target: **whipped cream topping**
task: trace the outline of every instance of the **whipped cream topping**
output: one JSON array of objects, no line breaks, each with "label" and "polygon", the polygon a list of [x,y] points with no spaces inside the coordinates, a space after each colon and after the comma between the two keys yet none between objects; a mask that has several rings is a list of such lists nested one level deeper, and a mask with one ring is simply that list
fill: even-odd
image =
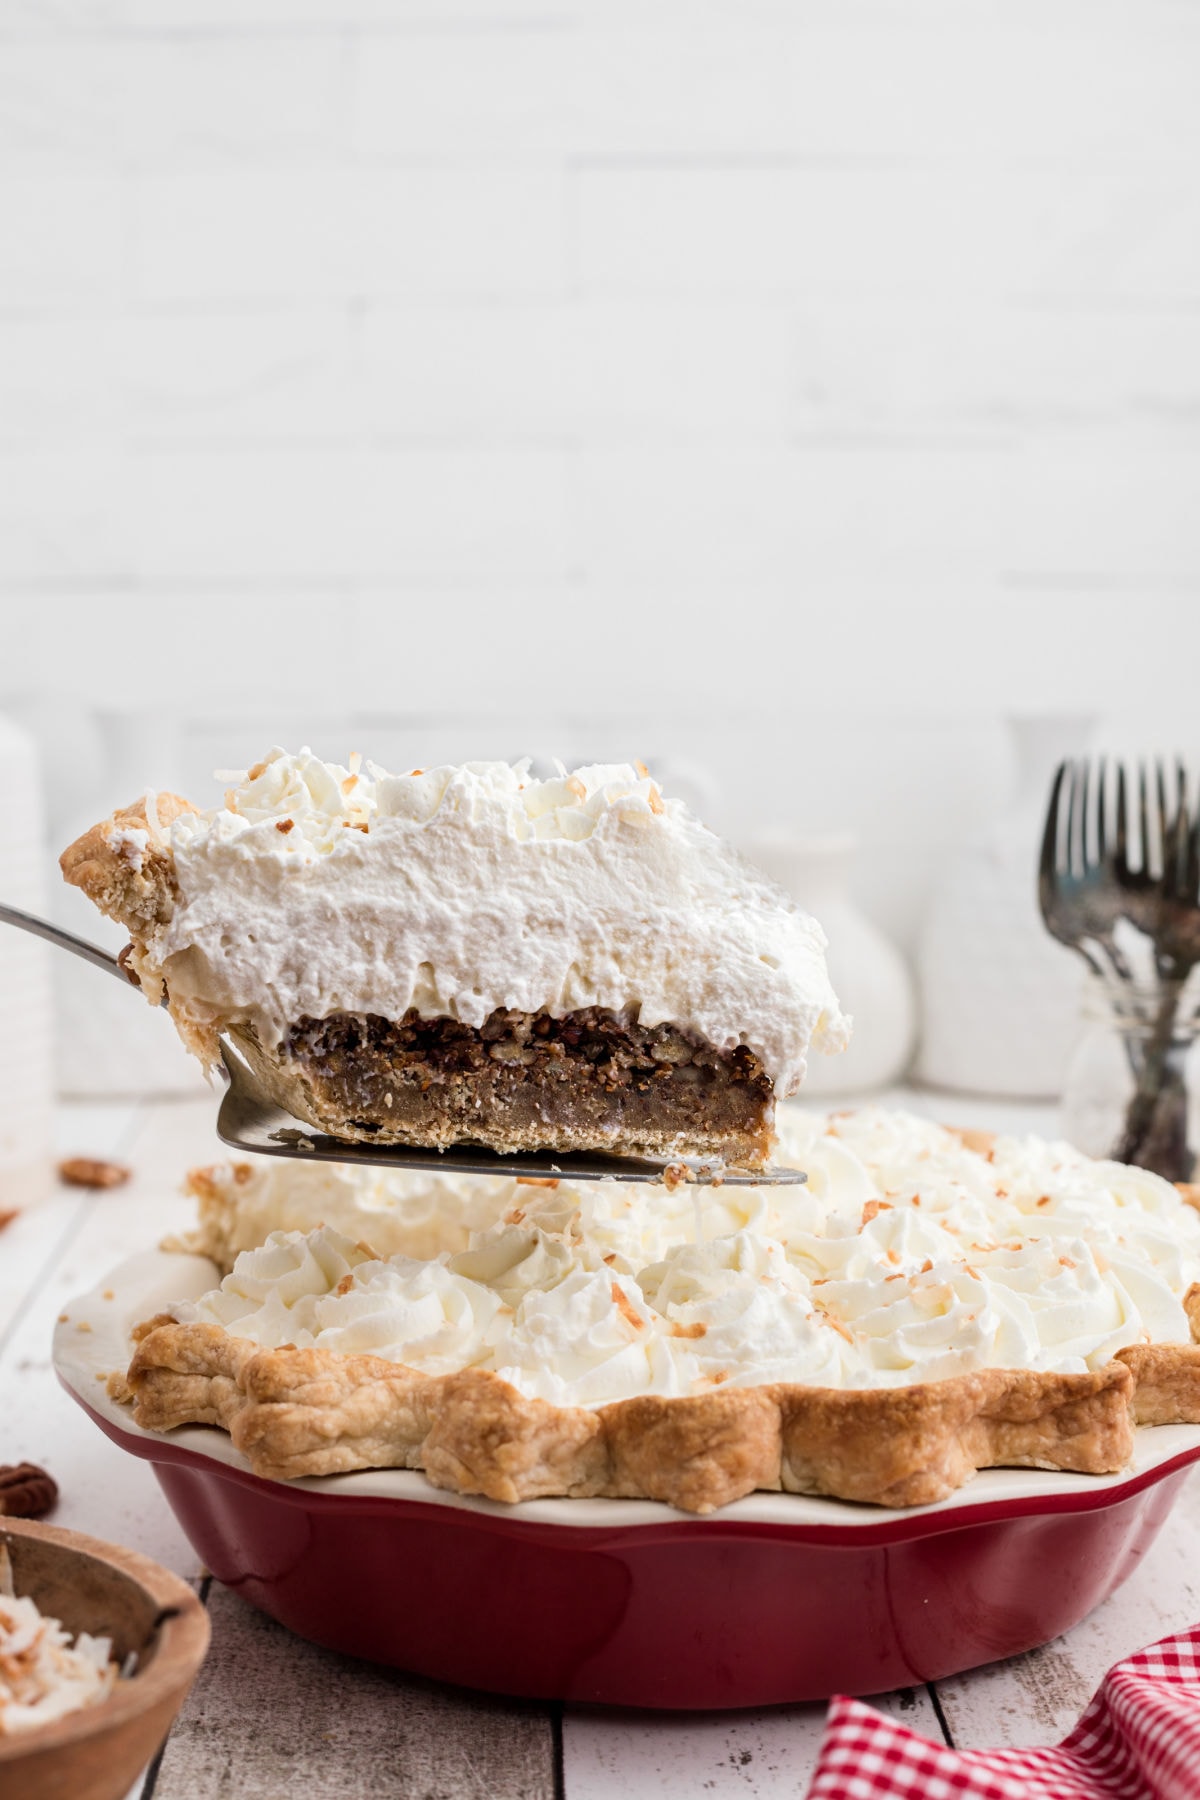
[{"label": "whipped cream topping", "polygon": [[172,1309],[179,1320],[217,1323],[266,1347],[287,1343],[383,1356],[433,1375],[471,1366],[494,1370],[529,1396],[592,1407],[638,1394],[675,1395],[778,1381],[837,1387],[889,1387],[995,1366],[1067,1373],[1100,1368],[1119,1349],[1139,1342],[1191,1342],[1183,1298],[1200,1276],[1200,1218],[1171,1185],[1143,1171],[1088,1159],[1064,1144],[1000,1137],[985,1155],[927,1120],[881,1109],[824,1117],[783,1108],[782,1155],[810,1172],[807,1187],[675,1191],[614,1184],[504,1184],[504,1211],[470,1234],[467,1246],[424,1261],[401,1253],[383,1257],[330,1226],[274,1233],[262,1248],[242,1253],[218,1290]]},{"label": "whipped cream topping", "polygon": [[[150,826],[173,853],[179,896],[171,920],[152,931],[138,965],[150,984],[165,977],[176,1012],[201,1029],[224,1021],[249,1022],[269,1049],[297,1019],[343,1012],[451,1017],[478,1028],[496,1008],[564,1014],[581,1008],[636,1009],[643,1026],[677,1023],[727,1052],[744,1042],[758,1056],[779,1095],[793,1092],[803,1075],[808,1048],[840,1050],[849,1032],[827,977],[822,930],[788,895],[709,831],[637,766],[596,764],[548,781],[533,778],[526,764],[475,763],[395,775],[352,757],[348,768],[276,749],[226,793],[224,806],[158,826],[153,794],[147,797]],[[146,849],[127,831],[126,855],[140,857]]]},{"label": "whipped cream topping", "polygon": [[117,1680],[117,1667],[111,1656],[111,1638],[81,1633],[73,1640],[57,1620],[41,1613],[32,1599],[14,1594],[9,1552],[0,1546],[0,1738],[41,1726],[106,1698]]},{"label": "whipped cream topping", "polygon": [[408,1174],[369,1166],[263,1158],[192,1169],[183,1187],[198,1203],[198,1227],[162,1246],[209,1256],[226,1270],[242,1251],[258,1247],[275,1231],[307,1231],[319,1223],[328,1224],[352,1239],[368,1241],[381,1258],[399,1254],[423,1260],[467,1248],[472,1233],[494,1224],[516,1201],[517,1181],[434,1171]]}]

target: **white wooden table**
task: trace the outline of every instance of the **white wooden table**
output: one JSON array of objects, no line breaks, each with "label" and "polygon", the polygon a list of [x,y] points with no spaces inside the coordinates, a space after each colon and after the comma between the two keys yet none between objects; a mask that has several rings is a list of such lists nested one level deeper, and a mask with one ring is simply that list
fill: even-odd
[{"label": "white wooden table", "polygon": [[[176,1524],[147,1464],[115,1450],[59,1388],[49,1363],[52,1327],[63,1306],[123,1256],[190,1222],[190,1207],[176,1192],[184,1168],[220,1156],[210,1099],[195,1102],[64,1106],[57,1121],[60,1152],[116,1157],[133,1165],[134,1179],[124,1188],[96,1193],[64,1189],[0,1233],[0,1461],[31,1460],[50,1469],[62,1488],[54,1522],[140,1549],[197,1584],[210,1607],[212,1652],[161,1756],[134,1792],[142,1800],[279,1800],[301,1791],[311,1800],[360,1800],[364,1794],[425,1800],[464,1796],[485,1800],[612,1800],[651,1792],[705,1797],[802,1795],[821,1735],[824,1707],[803,1705],[724,1714],[654,1714],[492,1698],[355,1661],[305,1644],[210,1581]],[[1157,1637],[1200,1620],[1200,1489],[1193,1480],[1142,1566],[1118,1593],[1072,1633],[1038,1651],[952,1680],[879,1698],[875,1703],[934,1739],[970,1746],[1052,1743],[1067,1733],[1108,1665]],[[910,1094],[905,1102],[953,1123],[1054,1131],[1052,1110]]]}]

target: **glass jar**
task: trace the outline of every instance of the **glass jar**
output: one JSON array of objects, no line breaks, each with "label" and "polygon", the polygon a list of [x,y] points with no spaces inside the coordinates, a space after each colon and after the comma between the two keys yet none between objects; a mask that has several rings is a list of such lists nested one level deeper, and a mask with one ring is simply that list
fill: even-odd
[{"label": "glass jar", "polygon": [[1197,1177],[1197,1153],[1200,1148],[1200,983],[1194,980],[1147,983],[1108,982],[1092,977],[1086,990],[1083,1028],[1068,1065],[1062,1101],[1062,1128],[1067,1139],[1090,1156],[1112,1158],[1151,1170],[1172,1181],[1191,1181]]}]

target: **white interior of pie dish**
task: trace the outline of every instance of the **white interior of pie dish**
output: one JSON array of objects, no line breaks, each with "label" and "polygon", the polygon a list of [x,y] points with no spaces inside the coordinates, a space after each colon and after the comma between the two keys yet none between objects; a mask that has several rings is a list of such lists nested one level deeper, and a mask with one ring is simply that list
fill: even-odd
[{"label": "white interior of pie dish", "polygon": [[[216,1463],[251,1474],[250,1466],[223,1430],[184,1426],[163,1438],[136,1425],[130,1410],[108,1397],[106,1376],[128,1366],[132,1328],[179,1300],[199,1297],[219,1281],[219,1269],[206,1257],[151,1250],[124,1260],[89,1292],[69,1302],[55,1329],[53,1356],[58,1375],[86,1406],[130,1436],[169,1443]],[[1200,1424],[1139,1428],[1132,1464],[1118,1475],[1101,1476],[1030,1469],[984,1469],[966,1486],[934,1506],[896,1510],[824,1498],[760,1492],[728,1505],[709,1520],[788,1526],[869,1527],[920,1516],[939,1529],[948,1517],[998,1503],[1026,1503],[1063,1497],[1118,1498],[1123,1488],[1180,1459],[1200,1454]],[[522,1502],[515,1507],[434,1489],[418,1471],[370,1470],[332,1477],[299,1479],[287,1487],[349,1496],[388,1497],[552,1525],[596,1529],[696,1522],[693,1516],[656,1501],[558,1498]]]}]

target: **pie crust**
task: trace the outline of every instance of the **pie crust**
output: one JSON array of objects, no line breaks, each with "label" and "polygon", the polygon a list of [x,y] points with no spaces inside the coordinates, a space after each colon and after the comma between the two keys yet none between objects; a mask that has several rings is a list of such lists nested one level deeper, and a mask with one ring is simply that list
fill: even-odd
[{"label": "pie crust", "polygon": [[[493,1372],[469,1369],[436,1378],[373,1356],[288,1347],[266,1350],[210,1324],[181,1324],[164,1314],[139,1327],[128,1375],[109,1382],[114,1397],[132,1403],[137,1424],[155,1432],[195,1423],[225,1428],[257,1476],[285,1480],[385,1467],[422,1469],[433,1486],[508,1503],[551,1495],[653,1498],[689,1512],[708,1513],[759,1488],[903,1507],[939,1502],[984,1467],[1017,1466],[1100,1474],[1119,1472],[1130,1460],[1135,1425],[1200,1422],[1200,1345],[1145,1345],[1122,1350],[1100,1371],[1074,1374],[989,1369],[893,1389],[833,1389],[783,1383],[721,1390],[679,1398],[635,1397],[593,1410],[526,1397]],[[1194,1333],[1200,1318],[1199,1283],[1186,1298]]]}]

